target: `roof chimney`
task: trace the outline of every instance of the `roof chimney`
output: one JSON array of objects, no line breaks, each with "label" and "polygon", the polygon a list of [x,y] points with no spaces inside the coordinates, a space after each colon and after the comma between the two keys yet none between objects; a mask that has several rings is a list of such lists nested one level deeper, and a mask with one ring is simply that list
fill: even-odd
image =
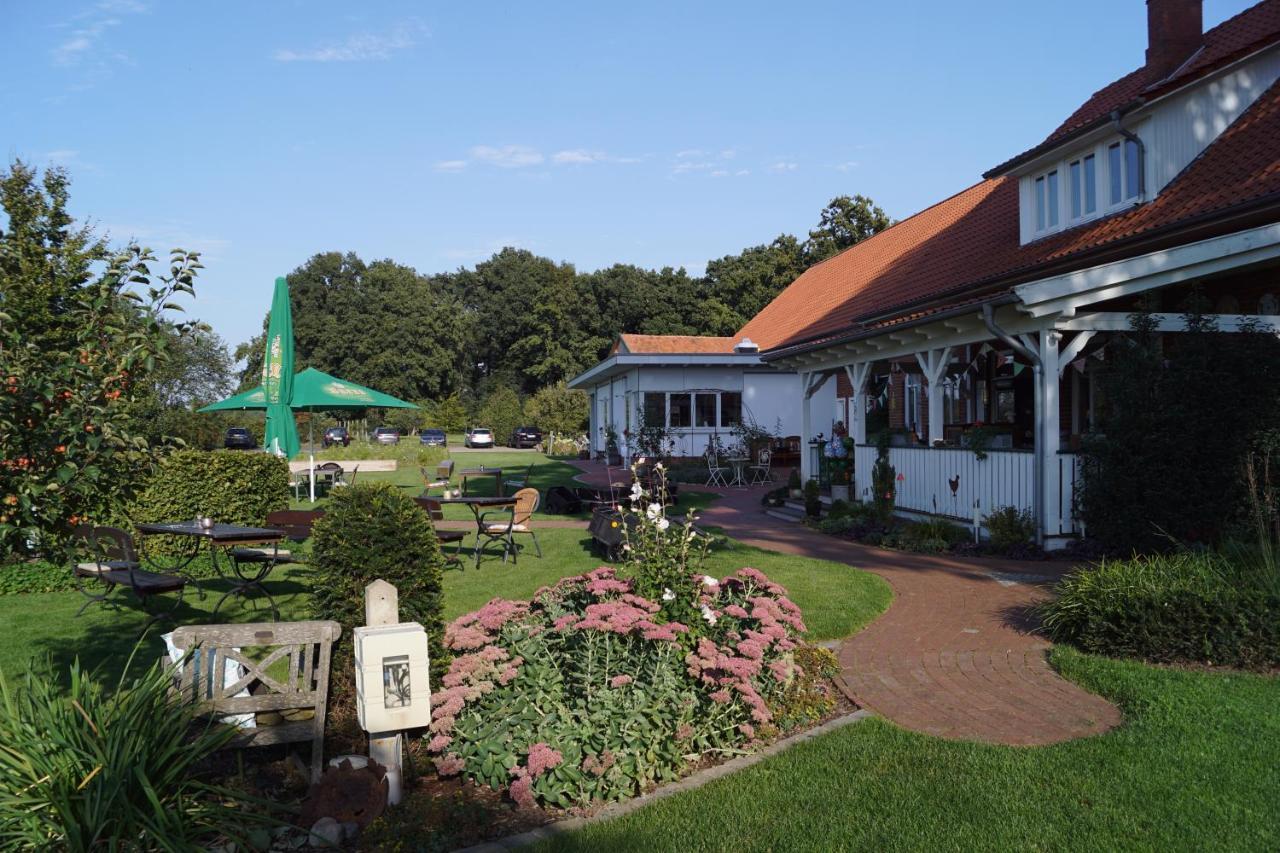
[{"label": "roof chimney", "polygon": [[1146,51],[1146,67],[1154,73],[1156,79],[1164,79],[1186,61],[1203,43],[1203,27],[1202,0],[1147,0],[1148,12],[1148,47]]}]

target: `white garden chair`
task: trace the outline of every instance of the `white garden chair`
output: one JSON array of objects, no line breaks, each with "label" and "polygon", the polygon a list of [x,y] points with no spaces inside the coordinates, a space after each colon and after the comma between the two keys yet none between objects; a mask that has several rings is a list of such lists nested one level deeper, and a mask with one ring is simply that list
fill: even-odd
[{"label": "white garden chair", "polygon": [[761,449],[757,456],[757,463],[749,467],[750,477],[749,484],[754,485],[772,482],[773,478],[771,470],[771,452],[767,449]]},{"label": "white garden chair", "polygon": [[724,476],[727,468],[720,466],[714,452],[709,450],[706,454],[706,459],[708,467],[709,475],[706,486],[722,486],[727,487],[728,483]]}]

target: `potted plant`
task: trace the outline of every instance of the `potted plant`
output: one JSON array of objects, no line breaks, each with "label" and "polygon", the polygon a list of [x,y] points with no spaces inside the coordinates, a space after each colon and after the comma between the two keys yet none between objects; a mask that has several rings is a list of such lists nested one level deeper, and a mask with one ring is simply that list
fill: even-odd
[{"label": "potted plant", "polygon": [[800,475],[798,469],[792,469],[788,479],[787,485],[789,497],[794,500],[799,500],[802,496],[802,485]]}]

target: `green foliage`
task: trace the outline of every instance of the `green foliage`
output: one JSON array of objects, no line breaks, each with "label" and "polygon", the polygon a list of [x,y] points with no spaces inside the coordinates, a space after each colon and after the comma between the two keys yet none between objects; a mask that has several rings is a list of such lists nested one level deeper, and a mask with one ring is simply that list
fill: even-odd
[{"label": "green foliage", "polygon": [[869,198],[859,194],[852,197],[840,196],[832,200],[821,213],[819,226],[809,232],[809,238],[803,247],[806,264],[813,264],[825,260],[891,226],[894,221]]},{"label": "green foliage", "polygon": [[430,660],[434,678],[443,672],[448,660],[443,647],[442,593],[444,558],[427,513],[388,482],[359,482],[333,492],[326,514],[313,526],[311,567],[315,578],[314,595],[315,618],[337,620],[344,628],[342,644],[348,646],[353,628],[364,623],[364,587],[379,578],[398,588],[400,621],[422,623],[430,638]]},{"label": "green foliage", "polygon": [[970,540],[971,532],[965,528],[941,518],[932,518],[907,524],[906,529],[912,538],[921,542],[934,541],[940,541],[949,546]]},{"label": "green foliage", "polygon": [[[458,774],[495,789],[507,788],[518,805],[544,803],[564,807],[621,799],[678,776],[688,763],[703,756],[727,755],[795,720],[778,721],[773,712],[798,676],[792,654],[804,625],[783,589],[752,568],[715,582],[705,583],[701,598],[706,633],[695,642],[688,641],[688,626],[663,620],[659,603],[637,596],[633,585],[603,568],[541,590],[530,603],[495,600],[451,624],[445,637],[456,656],[442,690],[434,694],[430,748],[441,776]],[[799,689],[789,710],[812,709],[814,688]]]},{"label": "green foliage", "polygon": [[[268,454],[221,450],[213,452],[190,450],[175,452],[164,459],[128,511],[130,520],[136,523],[147,523],[188,520],[207,515],[218,522],[258,526],[264,524],[268,512],[287,508],[290,494],[288,464],[282,459]],[[144,547],[166,551],[189,546],[189,541],[161,542],[171,537],[148,537],[142,541]]]},{"label": "green foliage", "polygon": [[800,473],[797,468],[792,468],[788,477],[787,486],[788,490],[799,490],[802,486]]},{"label": "green foliage", "polygon": [[772,710],[778,726],[784,730],[816,722],[829,715],[834,710],[836,698],[833,691],[831,681],[839,674],[840,666],[835,654],[829,650],[818,646],[802,645],[794,651],[794,660],[798,674],[789,683],[779,699],[775,701]]},{"label": "green foliage", "polygon": [[803,495],[805,511],[806,515],[810,518],[816,519],[821,515],[822,505],[820,498],[820,487],[816,480],[811,479],[805,483],[803,490]]},{"label": "green foliage", "polygon": [[[1084,448],[1084,479],[1079,508],[1090,535],[1114,552],[1167,550],[1174,542],[1219,543],[1248,516],[1249,492],[1246,470],[1251,456],[1267,456],[1272,479],[1280,472],[1280,339],[1259,329],[1224,335],[1199,310],[1200,299],[1193,294],[1185,317],[1190,331],[1173,335],[1157,335],[1150,314],[1139,312],[1131,317],[1132,331],[1108,346],[1101,382],[1105,402],[1097,435],[1089,436]],[[1278,484],[1274,478],[1262,488],[1274,490]]]},{"label": "green foliage", "polygon": [[[145,437],[154,376],[167,360],[174,338],[192,330],[192,323],[171,324],[165,317],[176,308],[172,300],[178,294],[192,294],[195,275],[201,267],[196,253],[172,252],[167,275],[152,275],[153,254],[134,245],[111,257],[87,228],[75,229],[67,210],[67,179],[54,169],[38,184],[35,171],[18,161],[0,179],[0,198],[8,223],[0,236],[0,450],[0,559],[30,551],[29,542],[52,554],[70,527],[81,520],[104,521],[117,517],[151,469],[155,456]],[[105,267],[99,274],[92,265],[99,262]]]},{"label": "green foliage", "polygon": [[888,525],[892,520],[896,503],[896,470],[889,460],[889,431],[878,433],[876,440],[877,458],[872,470],[873,505],[878,519],[882,525]]},{"label": "green foliage", "polygon": [[701,283],[703,306],[703,334],[732,335],[761,310],[784,288],[805,270],[803,250],[796,238],[790,235],[780,235],[772,243],[744,249],[741,253],[709,261],[706,266],[706,274]]},{"label": "green foliage", "polygon": [[581,390],[570,389],[562,382],[541,388],[526,400],[524,408],[525,416],[531,425],[537,426],[547,433],[575,436],[585,431],[589,415],[587,394]]},{"label": "green foliage", "polygon": [[438,401],[429,408],[426,426],[441,429],[448,433],[458,433],[469,427],[467,410],[456,392]]},{"label": "green foliage", "polygon": [[1211,553],[1182,552],[1102,562],[1098,567],[1078,570],[1065,577],[1056,588],[1057,597],[1039,607],[1044,627],[1055,641],[1071,642],[1090,652],[1116,656],[1138,657],[1159,662],[1201,662],[1239,666],[1273,667],[1280,664],[1280,600],[1274,575],[1266,578]]},{"label": "green foliage", "polygon": [[511,387],[501,386],[496,388],[487,396],[477,412],[477,421],[475,425],[487,427],[493,430],[495,445],[502,445],[509,441],[513,431],[525,421],[523,406],[517,393]]},{"label": "green foliage", "polygon": [[996,509],[984,517],[983,523],[987,530],[991,546],[999,552],[1024,545],[1034,540],[1036,532],[1035,518],[1031,510],[1005,506]]},{"label": "green foliage", "polygon": [[393,427],[401,431],[402,435],[412,437],[419,428],[428,425],[427,420],[428,411],[423,406],[417,409],[399,408],[380,410],[384,412],[379,419],[379,424]]},{"label": "green foliage", "polygon": [[124,675],[110,692],[96,677],[72,663],[67,680],[57,678],[48,662],[28,672],[21,685],[12,686],[0,674],[0,848],[39,850],[199,850],[228,839],[248,845],[249,828],[269,823],[240,794],[201,781],[198,766],[237,735],[237,728],[195,720],[191,706],[180,703],[171,690],[171,675],[160,661],[126,685]]}]

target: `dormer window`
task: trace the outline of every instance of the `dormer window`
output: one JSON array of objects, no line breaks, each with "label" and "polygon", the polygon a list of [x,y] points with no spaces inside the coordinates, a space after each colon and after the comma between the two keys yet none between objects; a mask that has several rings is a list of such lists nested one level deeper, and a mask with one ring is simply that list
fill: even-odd
[{"label": "dormer window", "polygon": [[1122,143],[1118,142],[1108,145],[1108,158],[1110,178],[1110,204],[1114,206],[1139,196],[1141,184],[1141,160],[1139,146],[1131,140],[1126,139]]},{"label": "dormer window", "polygon": [[1097,207],[1096,176],[1096,158],[1094,154],[1090,154],[1069,164],[1070,187],[1070,216],[1073,221],[1095,214]]},{"label": "dormer window", "polygon": [[1041,231],[1056,228],[1059,221],[1059,205],[1058,172],[1056,169],[1036,179],[1035,189],[1036,197],[1036,222],[1037,231]]},{"label": "dormer window", "polygon": [[1059,160],[1043,165],[1040,171],[1022,176],[1021,205],[1021,232],[1024,243],[1123,209],[1142,200],[1144,195],[1142,146],[1129,138],[1112,136],[1086,148],[1069,152]]}]

